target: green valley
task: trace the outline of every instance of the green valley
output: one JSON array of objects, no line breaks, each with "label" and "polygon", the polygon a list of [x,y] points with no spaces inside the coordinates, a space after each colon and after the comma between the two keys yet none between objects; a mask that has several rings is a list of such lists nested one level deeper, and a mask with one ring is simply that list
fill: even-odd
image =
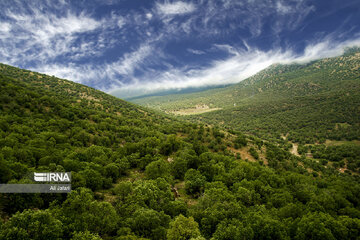
[{"label": "green valley", "polygon": [[[254,94],[255,102],[249,103],[253,87],[247,86],[245,82],[235,88],[242,97],[236,103],[243,106],[228,108],[225,104],[214,106],[224,109],[199,115],[194,121],[214,119],[213,124],[193,123],[118,99],[97,90],[65,80],[1,64],[0,75],[0,183],[28,183],[27,174],[35,171],[72,173],[72,192],[68,194],[20,194],[0,193],[0,239],[171,239],[308,239],[308,235],[318,239],[355,239],[360,233],[360,186],[358,172],[360,155],[357,142],[350,146],[333,142],[328,147],[299,145],[299,156],[290,153],[287,141],[280,144],[263,134],[256,135],[240,127],[231,128],[231,121],[227,128],[218,127],[215,122],[227,120],[227,115],[218,113],[232,112],[245,106],[256,109],[252,117],[255,125],[257,116],[273,110],[272,119],[279,112],[268,108],[266,104],[280,106],[286,98],[285,94],[280,98],[267,103],[263,100],[270,90]],[[312,98],[303,99],[304,108],[313,101],[324,101],[331,106],[346,105],[350,99],[356,101],[356,81],[346,77],[344,83],[355,87],[342,96],[329,86],[329,92],[339,97],[326,102],[327,94],[320,98],[324,91],[305,83]],[[354,116],[345,116],[355,105],[348,105],[341,112],[346,122],[333,115],[339,129],[348,129],[350,133],[356,130]],[[298,103],[294,97],[293,106],[289,103],[282,112],[287,113],[287,109],[295,109]],[[352,166],[353,170],[339,171],[340,164]],[[308,150],[320,161],[305,157]],[[281,89],[282,84],[275,84],[275,79],[282,80],[274,73],[274,86]],[[294,79],[292,87],[297,90],[298,80]],[[277,66],[273,71],[277,72],[283,66]],[[308,68],[297,67],[298,72]],[[291,76],[292,66],[287,74]]]}]

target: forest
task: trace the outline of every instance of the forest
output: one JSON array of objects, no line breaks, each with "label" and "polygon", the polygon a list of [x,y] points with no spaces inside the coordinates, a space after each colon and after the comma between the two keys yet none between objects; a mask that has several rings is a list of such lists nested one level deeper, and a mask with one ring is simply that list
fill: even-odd
[{"label": "forest", "polygon": [[[188,240],[275,239],[357,239],[360,235],[360,215],[359,150],[358,145],[351,144],[327,146],[312,144],[299,140],[299,157],[287,151],[292,145],[286,140],[267,138],[231,127],[226,128],[205,122],[189,122],[124,101],[83,85],[1,64],[0,69],[0,183],[30,183],[25,176],[32,172],[72,172],[72,192],[68,194],[0,194],[0,239],[61,239],[86,240],[111,239],[120,240],[151,239]],[[340,124],[339,129],[349,129],[349,134],[342,130],[348,139],[358,139],[357,130]],[[295,142],[296,136],[303,136],[295,129],[290,139]],[[338,168],[346,165],[349,170],[342,173]],[[353,118],[344,115],[351,126]],[[306,154],[312,154],[314,158],[307,158]],[[358,101],[357,97],[350,96],[354,101]]]}]

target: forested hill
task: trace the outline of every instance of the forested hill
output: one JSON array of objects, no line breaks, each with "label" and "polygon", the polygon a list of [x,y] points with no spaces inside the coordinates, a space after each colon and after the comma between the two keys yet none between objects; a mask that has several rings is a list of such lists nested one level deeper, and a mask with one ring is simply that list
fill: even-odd
[{"label": "forested hill", "polygon": [[317,149],[319,155],[331,155],[330,160],[320,161],[292,155],[277,144],[231,130],[224,131],[214,126],[188,123],[155,113],[142,107],[115,98],[94,89],[64,80],[0,64],[0,183],[31,183],[27,176],[34,172],[57,172],[72,171],[72,192],[68,194],[0,194],[0,240],[35,239],[62,239],[85,240],[113,239],[117,240],[154,239],[224,240],[233,239],[355,239],[360,235],[360,187],[357,169],[357,149],[348,148],[344,154],[336,157],[349,159],[355,164],[354,171],[340,171],[332,161],[339,161],[326,150]]},{"label": "forested hill", "polygon": [[106,112],[107,113],[115,113],[118,115],[125,114],[134,120],[144,120],[144,122],[149,122],[150,118],[161,118],[159,114],[153,114],[152,111],[146,110],[142,107],[122,100],[90,87],[85,86],[68,80],[62,79],[56,77],[30,71],[3,64],[0,63],[0,74],[14,79],[21,80],[20,83],[29,90],[40,91],[44,92],[44,97],[47,98],[49,94],[58,99],[65,100],[69,103],[80,108],[84,107]]},{"label": "forested hill", "polygon": [[223,89],[216,89],[192,94],[176,95],[139,99],[133,101],[149,107],[180,115],[193,115],[186,118],[196,121],[200,120],[212,124],[221,124],[225,127],[230,127],[244,132],[253,134],[270,140],[281,139],[282,135],[287,136],[289,140],[303,144],[308,143],[324,142],[328,139],[333,140],[359,140],[360,136],[360,48],[350,48],[342,56],[322,59],[305,64],[296,64],[286,65],[276,64],[237,84]]}]

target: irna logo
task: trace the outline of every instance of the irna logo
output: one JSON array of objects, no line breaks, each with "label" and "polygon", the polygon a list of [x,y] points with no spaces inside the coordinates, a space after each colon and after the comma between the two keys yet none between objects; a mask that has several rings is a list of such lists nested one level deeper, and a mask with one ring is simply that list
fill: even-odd
[{"label": "irna logo", "polygon": [[34,172],[34,181],[39,182],[70,182],[71,180],[71,173],[69,172],[58,172],[42,173],[38,173]]}]

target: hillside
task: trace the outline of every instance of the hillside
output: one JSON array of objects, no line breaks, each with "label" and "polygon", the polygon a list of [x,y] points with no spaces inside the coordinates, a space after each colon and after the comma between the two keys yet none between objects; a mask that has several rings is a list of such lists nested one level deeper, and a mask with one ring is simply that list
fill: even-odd
[{"label": "hillside", "polygon": [[[132,102],[148,106],[148,107],[166,111],[176,111],[189,108],[193,108],[197,105],[206,104],[211,108],[216,107],[222,108],[226,107],[230,107],[237,103],[241,99],[245,99],[254,96],[256,91],[252,84],[259,81],[263,81],[270,77],[274,77],[282,73],[301,68],[304,66],[300,65],[285,65],[275,64],[266,69],[263,70],[238,84],[234,84],[230,86],[218,89],[216,88],[195,93],[185,94],[170,94],[162,96],[138,97],[135,99],[130,99]],[[216,101],[220,99],[223,101]]]},{"label": "hillside", "polygon": [[[121,100],[94,89],[65,80],[0,64],[0,183],[28,183],[27,174],[34,172],[72,171],[72,192],[68,194],[0,194],[0,239],[114,239],[118,240],[135,239],[225,239],[307,239],[311,236],[318,239],[354,239],[360,235],[360,194],[358,149],[350,147],[317,148],[313,150],[325,160],[319,161],[289,153],[285,146],[231,129],[222,130],[215,126],[185,122]],[[354,170],[340,171],[338,162],[344,159],[355,164]]]},{"label": "hillside", "polygon": [[285,65],[276,64],[243,81],[238,84],[221,89],[214,89],[194,94],[176,95],[138,99],[133,102],[178,115],[184,115],[192,109],[207,108],[209,112],[199,115],[197,110],[191,110],[195,115],[186,118],[195,121],[200,120],[209,124],[221,124],[225,127],[228,127],[264,138],[274,140],[286,135],[289,140],[303,144],[319,142],[323,143],[326,139],[335,140],[359,140],[360,132],[360,49],[354,48],[348,50],[343,56],[318,60],[304,65],[299,64]]}]

